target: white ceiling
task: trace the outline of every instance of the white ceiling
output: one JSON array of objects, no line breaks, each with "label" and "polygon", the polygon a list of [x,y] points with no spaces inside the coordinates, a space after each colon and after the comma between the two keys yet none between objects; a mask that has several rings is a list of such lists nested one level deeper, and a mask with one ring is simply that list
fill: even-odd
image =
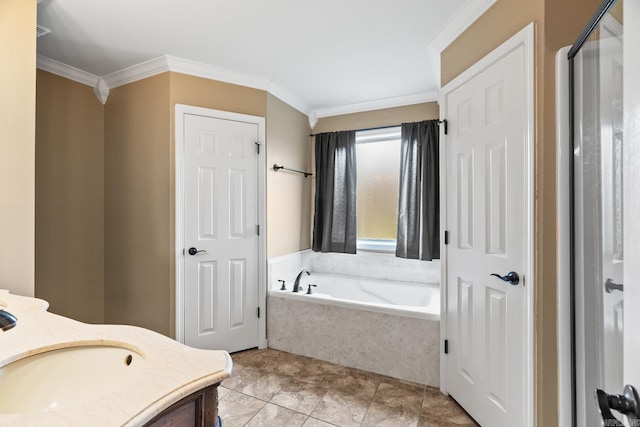
[{"label": "white ceiling", "polygon": [[496,0],[324,0],[320,1],[296,0],[39,0],[38,5],[38,24],[53,31],[38,40],[38,54],[99,77],[107,75],[163,55],[167,55],[218,67],[240,74],[263,79],[295,98],[294,106],[307,114],[324,109],[400,97],[411,99],[437,91],[439,87],[439,52]]}]

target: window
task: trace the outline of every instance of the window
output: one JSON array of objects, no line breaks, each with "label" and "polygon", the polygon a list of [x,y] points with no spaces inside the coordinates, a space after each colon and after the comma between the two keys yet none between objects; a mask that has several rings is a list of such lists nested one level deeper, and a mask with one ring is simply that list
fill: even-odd
[{"label": "window", "polygon": [[357,249],[387,252],[395,252],[396,244],[399,191],[399,180],[401,137],[401,127],[396,127],[356,132],[357,182]]}]

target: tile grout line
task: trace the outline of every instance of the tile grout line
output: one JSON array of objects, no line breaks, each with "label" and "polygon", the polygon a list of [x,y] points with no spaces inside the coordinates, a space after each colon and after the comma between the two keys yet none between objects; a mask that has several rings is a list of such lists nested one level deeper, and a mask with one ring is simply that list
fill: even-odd
[{"label": "tile grout line", "polygon": [[422,411],[424,404],[426,392],[426,385],[423,389],[422,393],[422,397],[420,405],[418,412],[418,421],[417,425],[419,425],[420,424],[420,420],[422,416]]},{"label": "tile grout line", "polygon": [[378,392],[379,388],[383,381],[381,381],[377,386],[375,391],[373,395],[370,400],[369,404],[365,413],[363,416],[362,420],[359,424],[360,427],[366,418],[366,414],[367,415],[375,398],[376,393]]}]

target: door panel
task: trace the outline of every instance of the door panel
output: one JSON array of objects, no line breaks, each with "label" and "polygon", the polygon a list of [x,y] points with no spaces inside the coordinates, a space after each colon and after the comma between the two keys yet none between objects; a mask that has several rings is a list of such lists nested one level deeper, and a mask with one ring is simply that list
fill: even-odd
[{"label": "door panel", "polygon": [[196,255],[185,254],[185,343],[198,348],[223,349],[232,352],[258,346],[258,238],[257,234],[258,214],[258,157],[255,144],[258,140],[258,128],[257,124],[189,114],[184,115],[185,154],[184,158],[185,230],[185,247],[193,247],[200,251]]},{"label": "door panel", "polygon": [[458,153],[459,160],[457,169],[458,195],[457,213],[458,223],[458,247],[461,249],[473,249],[474,200],[473,181],[473,152],[463,153]]},{"label": "door panel", "polygon": [[218,295],[217,270],[217,262],[213,261],[211,262],[200,262],[198,265],[199,272],[198,277],[199,282],[198,285],[198,333],[201,335],[209,333],[214,333],[217,329],[217,324],[215,316],[217,311],[213,303],[216,301],[216,295]]},{"label": "door panel", "polygon": [[485,203],[487,209],[486,216],[487,220],[486,233],[486,240],[487,244],[486,253],[496,255],[506,255],[505,241],[506,221],[506,199],[505,194],[506,182],[506,153],[505,140],[498,143],[486,146],[487,172],[487,199]]},{"label": "door panel", "polygon": [[[445,95],[445,115],[449,124],[449,135],[446,140],[447,170],[447,188],[456,189],[457,194],[447,194],[447,227],[455,244],[447,246],[447,276],[449,283],[447,299],[447,337],[449,341],[449,354],[447,360],[447,390],[482,426],[527,426],[525,406],[528,393],[526,388],[527,358],[525,354],[527,331],[526,292],[524,286],[528,240],[527,223],[528,166],[526,153],[529,131],[525,61],[525,48],[520,45],[469,80]],[[515,286],[490,275],[496,273],[502,276],[511,271],[519,272],[521,283]]]}]

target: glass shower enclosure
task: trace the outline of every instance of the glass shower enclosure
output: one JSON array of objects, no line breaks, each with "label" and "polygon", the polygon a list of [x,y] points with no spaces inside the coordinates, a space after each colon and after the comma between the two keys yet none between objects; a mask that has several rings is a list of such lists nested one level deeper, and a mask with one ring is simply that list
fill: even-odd
[{"label": "glass shower enclosure", "polygon": [[572,335],[572,417],[574,426],[620,425],[601,406],[609,402],[599,402],[595,390],[623,391],[623,331],[624,293],[623,274],[624,256],[623,179],[622,168],[624,152],[623,123],[623,38],[622,0],[606,0],[601,4],[589,26],[585,29],[569,52],[569,114],[570,126],[569,177],[570,181],[569,198],[571,223],[570,232],[570,267]]}]

